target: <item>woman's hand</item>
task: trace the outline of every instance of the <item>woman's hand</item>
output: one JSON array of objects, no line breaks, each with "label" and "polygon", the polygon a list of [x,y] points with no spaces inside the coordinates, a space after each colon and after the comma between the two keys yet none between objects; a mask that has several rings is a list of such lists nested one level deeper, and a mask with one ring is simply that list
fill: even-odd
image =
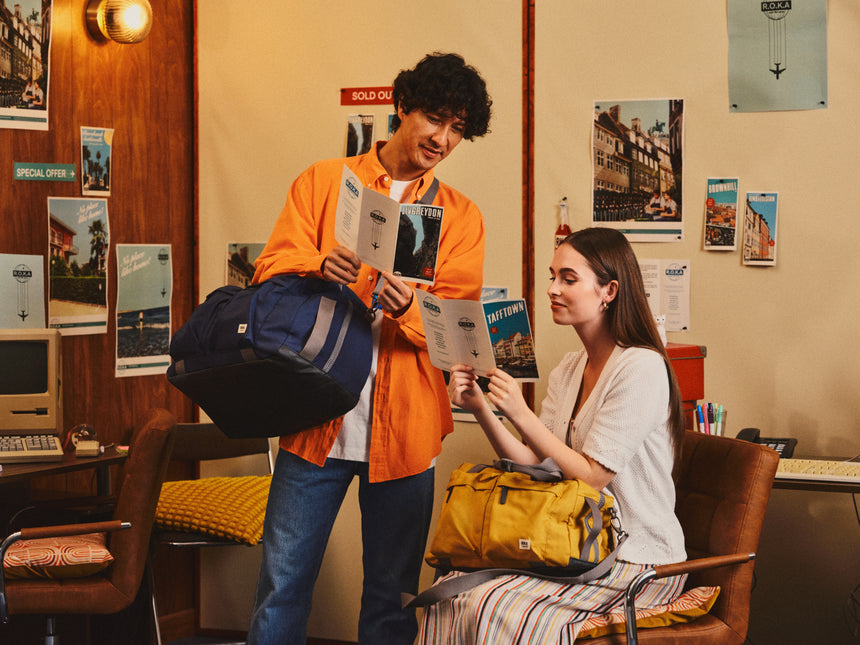
[{"label": "woman's hand", "polygon": [[483,394],[477,383],[477,377],[471,367],[459,364],[451,367],[448,390],[451,402],[456,406],[474,414],[481,410],[486,404]]},{"label": "woman's hand", "polygon": [[524,413],[532,414],[522,394],[521,388],[515,379],[507,373],[500,369],[493,369],[487,373],[490,379],[488,397],[489,401],[516,426],[518,421]]}]

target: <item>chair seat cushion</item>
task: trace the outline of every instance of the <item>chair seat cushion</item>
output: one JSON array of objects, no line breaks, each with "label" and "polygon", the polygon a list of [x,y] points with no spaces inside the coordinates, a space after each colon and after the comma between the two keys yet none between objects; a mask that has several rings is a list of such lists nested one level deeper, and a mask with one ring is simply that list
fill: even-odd
[{"label": "chair seat cushion", "polygon": [[261,538],[271,475],[234,477],[213,477],[194,480],[171,481],[163,484],[156,512],[156,523],[161,529],[195,532],[226,538],[255,546]]},{"label": "chair seat cushion", "polygon": [[54,538],[45,538],[17,541],[10,546],[5,555],[4,562],[5,575],[9,578],[41,578],[60,579],[86,577],[105,569],[113,561],[113,557],[105,546],[105,533],[94,533],[82,535]]},{"label": "chair seat cushion", "polygon": [[[674,601],[667,605],[649,609],[636,610],[636,621],[638,629],[667,626],[674,623],[689,622],[707,613],[713,605],[720,591],[720,587],[696,587],[683,593]],[[624,633],[626,629],[624,611],[623,606],[612,612],[592,617],[583,622],[577,635],[577,639],[595,638],[609,634]]]}]

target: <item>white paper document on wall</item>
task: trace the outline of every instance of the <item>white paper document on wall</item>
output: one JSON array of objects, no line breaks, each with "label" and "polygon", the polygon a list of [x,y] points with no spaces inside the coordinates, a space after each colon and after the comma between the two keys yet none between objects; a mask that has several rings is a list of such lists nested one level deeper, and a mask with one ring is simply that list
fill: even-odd
[{"label": "white paper document on wall", "polygon": [[670,331],[688,331],[690,327],[690,264],[689,260],[640,259],[639,263],[642,274],[646,295],[653,314],[657,316],[665,316],[665,330]]}]

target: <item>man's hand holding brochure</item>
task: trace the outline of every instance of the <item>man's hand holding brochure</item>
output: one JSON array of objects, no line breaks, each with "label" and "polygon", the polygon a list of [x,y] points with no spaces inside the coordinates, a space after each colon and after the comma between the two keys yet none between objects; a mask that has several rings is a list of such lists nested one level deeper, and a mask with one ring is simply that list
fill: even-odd
[{"label": "man's hand holding brochure", "polygon": [[486,376],[489,371],[498,367],[517,379],[525,381],[538,381],[538,376],[532,336],[524,299],[481,301],[443,299],[423,290],[415,290],[415,296],[418,300],[430,358],[433,365],[446,371],[456,364],[471,365],[479,376]]}]

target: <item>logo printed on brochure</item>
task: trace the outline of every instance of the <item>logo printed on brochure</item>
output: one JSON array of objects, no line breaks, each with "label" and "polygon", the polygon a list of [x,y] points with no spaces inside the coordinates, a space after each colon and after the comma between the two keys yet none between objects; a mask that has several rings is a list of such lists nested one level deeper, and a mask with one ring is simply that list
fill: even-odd
[{"label": "logo printed on brochure", "polygon": [[427,311],[433,315],[438,317],[441,313],[441,309],[433,303],[428,300],[424,300],[422,304]]},{"label": "logo printed on brochure", "polygon": [[345,182],[346,186],[355,197],[359,197],[359,190],[354,184],[351,179],[352,178],[348,178]]}]

